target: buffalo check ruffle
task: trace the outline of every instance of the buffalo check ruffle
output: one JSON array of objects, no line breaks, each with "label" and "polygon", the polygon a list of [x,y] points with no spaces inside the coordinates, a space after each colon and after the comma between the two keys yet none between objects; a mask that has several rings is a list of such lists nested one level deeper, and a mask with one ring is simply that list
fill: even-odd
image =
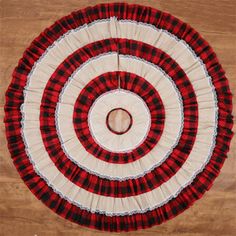
[{"label": "buffalo check ruffle", "polygon": [[[164,108],[160,97],[157,92],[148,82],[134,74],[117,72],[113,72],[108,74],[104,74],[93,80],[82,90],[76,102],[74,110],[74,124],[76,133],[80,141],[88,152],[90,152],[92,155],[105,161],[121,164],[134,161],[146,154],[153,148],[158,141],[163,131],[165,116]],[[118,87],[117,73],[119,73],[120,79],[120,88],[137,94],[145,100],[151,114],[151,126],[146,138],[141,144],[130,152],[124,153],[119,152],[113,153],[105,150],[96,143],[91,135],[87,121],[88,119],[88,113],[92,105],[99,96]]]},{"label": "buffalo check ruffle", "polygon": [[[97,5],[74,12],[56,22],[37,37],[25,52],[14,71],[12,81],[6,93],[5,115],[6,135],[11,156],[20,176],[35,196],[56,213],[63,217],[81,225],[101,230],[112,231],[128,231],[146,228],[159,224],[176,216],[189,207],[211,187],[226,158],[232,136],[232,96],[224,71],[211,47],[194,29],[171,15],[149,7],[119,3]],[[119,104],[132,115],[133,120],[130,130],[120,136],[107,130],[105,115],[114,108],[114,104]],[[90,111],[96,105],[102,112],[93,125],[97,127],[93,130],[90,126],[95,119]],[[97,140],[98,135],[104,135],[104,139]],[[123,147],[124,151],[117,152],[119,147]],[[144,137],[140,142],[139,135]],[[107,150],[107,145],[113,150]]]}]

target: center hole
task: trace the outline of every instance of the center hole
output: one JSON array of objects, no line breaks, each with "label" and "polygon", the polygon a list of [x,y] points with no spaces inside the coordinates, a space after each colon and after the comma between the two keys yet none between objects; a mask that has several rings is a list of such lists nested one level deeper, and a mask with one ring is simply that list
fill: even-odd
[{"label": "center hole", "polygon": [[133,122],[131,114],[126,110],[122,108],[117,108],[113,109],[107,114],[106,121],[107,126],[110,131],[118,135],[124,134],[124,133],[128,132],[132,125],[132,121]]}]

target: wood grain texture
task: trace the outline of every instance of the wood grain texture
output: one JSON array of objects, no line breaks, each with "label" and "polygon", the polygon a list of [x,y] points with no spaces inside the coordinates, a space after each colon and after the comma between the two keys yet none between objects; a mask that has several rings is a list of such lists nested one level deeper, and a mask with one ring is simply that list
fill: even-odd
[{"label": "wood grain texture", "polygon": [[[172,220],[152,228],[135,232],[114,234],[92,230],[82,227],[63,219],[51,211],[35,198],[22,181],[12,163],[6,144],[3,122],[0,126],[0,234],[5,236],[52,235],[81,235],[85,236],[102,235],[140,235],[149,236],[157,235],[161,236],[168,235],[194,236],[213,235],[236,235],[236,139],[234,138],[231,144],[231,150],[220,175],[215,182],[211,190],[200,200],[195,203],[191,208]],[[0,7],[1,11],[0,20],[1,37],[0,46],[0,116],[2,121],[4,115],[3,108],[5,91],[11,80],[11,74],[24,50],[37,35],[56,20],[73,11],[87,6],[110,1],[84,0],[0,0]],[[236,95],[236,0],[163,0],[157,1],[137,0],[126,2],[148,5],[170,13],[188,23],[193,27],[209,42],[216,52],[229,80],[232,92]],[[234,96],[234,108],[236,104],[236,100]]]}]

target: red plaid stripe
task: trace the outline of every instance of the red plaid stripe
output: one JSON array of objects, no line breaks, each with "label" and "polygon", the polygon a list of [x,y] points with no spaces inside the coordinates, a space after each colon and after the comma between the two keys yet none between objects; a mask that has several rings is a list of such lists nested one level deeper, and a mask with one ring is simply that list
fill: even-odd
[{"label": "red plaid stripe", "polygon": [[102,75],[90,82],[81,92],[76,102],[74,112],[74,125],[77,136],[87,151],[98,158],[108,162],[122,164],[134,161],[146,155],[156,144],[160,138],[164,127],[165,116],[164,109],[161,99],[154,87],[144,79],[134,74],[123,72],[119,73],[121,89],[129,90],[140,96],[146,103],[150,111],[151,117],[151,125],[150,130],[145,140],[136,148],[132,152],[124,153],[116,153],[107,151],[98,145],[91,134],[88,125],[88,112],[97,97],[108,91],[118,88],[118,73],[112,72],[105,75]]},{"label": "red plaid stripe", "polygon": [[[88,227],[104,230],[115,231],[127,231],[150,227],[155,224],[159,224],[177,215],[190,206],[208,190],[219,173],[227,154],[232,136],[232,97],[225,74],[217,59],[215,54],[212,49],[204,39],[194,30],[191,27],[170,15],[151,8],[121,3],[114,4],[104,4],[72,13],[71,15],[63,18],[47,29],[37,38],[33,42],[24,54],[13,74],[13,79],[6,93],[5,117],[6,129],[6,134],[8,141],[8,146],[12,156],[15,165],[22,178],[32,192],[50,208],[62,216],[72,221]],[[122,19],[130,19],[145,22],[167,30],[181,39],[185,40],[196,53],[203,61],[211,77],[216,90],[219,110],[218,123],[218,131],[216,141],[216,146],[209,162],[205,167],[203,171],[197,175],[192,184],[187,186],[178,196],[161,207],[143,214],[128,215],[123,217],[111,217],[101,214],[92,214],[73,205],[63,199],[52,190],[35,172],[25,152],[25,148],[20,133],[20,125],[21,115],[19,110],[23,100],[23,90],[29,73],[34,63],[53,42],[64,33],[83,24],[97,19],[110,17],[115,15]]]}]

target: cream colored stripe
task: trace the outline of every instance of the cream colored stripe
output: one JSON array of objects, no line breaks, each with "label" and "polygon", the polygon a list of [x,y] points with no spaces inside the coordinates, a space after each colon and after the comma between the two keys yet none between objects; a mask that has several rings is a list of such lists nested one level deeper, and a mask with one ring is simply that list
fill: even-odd
[{"label": "cream colored stripe", "polygon": [[[95,101],[90,109],[88,116],[88,122],[90,131],[96,142],[107,150],[114,152],[130,152],[141,144],[145,139],[149,132],[151,123],[151,119],[150,112],[146,104],[141,97],[134,93],[130,91],[121,89],[117,89],[105,93],[98,97]],[[106,119],[109,112],[116,108],[122,108],[128,111],[131,115],[133,119],[133,123],[130,130],[126,133],[119,135],[113,133],[107,128]],[[63,114],[61,112],[61,119],[63,119]],[[73,120],[70,119],[69,121],[73,124]],[[65,122],[60,125],[64,126]],[[84,148],[80,146],[80,148]]]}]

